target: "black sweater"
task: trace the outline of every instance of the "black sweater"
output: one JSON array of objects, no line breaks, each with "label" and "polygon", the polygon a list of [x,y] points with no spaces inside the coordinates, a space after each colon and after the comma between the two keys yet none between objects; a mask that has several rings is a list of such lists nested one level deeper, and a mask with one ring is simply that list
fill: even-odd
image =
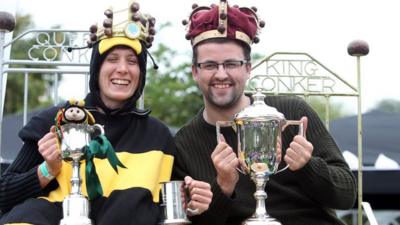
[{"label": "black sweater", "polygon": [[[336,216],[333,209],[347,209],[353,206],[356,196],[356,188],[355,179],[344,160],[340,151],[332,138],[314,111],[300,97],[271,96],[266,98],[265,102],[285,115],[287,120],[298,120],[303,116],[307,116],[309,120],[306,137],[314,146],[312,158],[303,168],[297,171],[286,170],[280,173],[271,176],[266,186],[267,195],[266,206],[267,212],[285,225],[324,225],[343,224]],[[256,204],[254,197],[255,185],[248,175],[239,174],[240,177],[232,197],[227,197],[221,191],[216,181],[216,172],[210,156],[217,143],[215,126],[208,124],[203,118],[201,110],[195,118],[178,132],[175,138],[178,153],[175,160],[176,174],[181,177],[189,175],[196,179],[212,183],[213,198],[210,209],[200,216],[193,218],[194,224],[209,225],[238,225],[253,214]],[[297,126],[290,126],[282,133],[282,142],[284,151],[298,131]],[[227,142],[233,149],[237,149],[236,136],[232,128],[223,128],[222,132]],[[282,168],[286,165],[283,160],[278,168]]]}]

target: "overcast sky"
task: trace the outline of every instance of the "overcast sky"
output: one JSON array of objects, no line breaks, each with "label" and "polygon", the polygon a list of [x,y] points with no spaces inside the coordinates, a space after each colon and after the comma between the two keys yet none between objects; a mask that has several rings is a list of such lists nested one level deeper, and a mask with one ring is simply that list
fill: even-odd
[{"label": "overcast sky", "polygon": [[[257,6],[259,15],[266,22],[266,26],[262,31],[260,43],[253,47],[255,52],[267,55],[278,51],[301,52],[308,53],[354,86],[356,86],[356,59],[347,54],[347,44],[356,39],[361,39],[367,41],[370,47],[370,54],[361,59],[363,106],[363,111],[370,109],[380,100],[386,98],[400,100],[399,82],[400,78],[399,66],[400,38],[400,14],[395,0],[338,0],[334,1],[304,0],[230,0],[231,4],[237,3],[241,6]],[[103,10],[113,2],[123,3],[127,1],[115,0],[63,0],[1,0],[0,10],[8,7],[8,10],[16,9],[19,13],[28,13],[32,15],[37,28],[49,28],[53,25],[59,24],[68,29],[87,29],[91,24],[104,19]],[[176,25],[156,36],[156,41],[160,41],[184,52],[188,52],[190,48],[189,42],[184,39],[185,31],[180,21],[188,17],[192,3],[196,2],[201,5],[207,5],[218,1],[202,0],[195,1],[181,0],[162,1],[158,0],[145,0],[139,1],[142,11],[152,14],[157,20],[158,24],[169,21]],[[354,106],[351,110],[357,110]]]}]

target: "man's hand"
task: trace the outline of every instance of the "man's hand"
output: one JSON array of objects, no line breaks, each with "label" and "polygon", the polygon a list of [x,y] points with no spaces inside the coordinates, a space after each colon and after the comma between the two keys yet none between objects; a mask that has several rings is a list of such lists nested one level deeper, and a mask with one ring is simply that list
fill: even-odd
[{"label": "man's hand", "polygon": [[239,160],[234,152],[230,146],[226,143],[224,138],[221,133],[220,139],[221,140],[216,147],[211,155],[212,160],[217,172],[217,182],[221,189],[223,193],[227,196],[231,196],[237,183],[239,179],[238,173],[236,169],[239,164]]},{"label": "man's hand", "polygon": [[202,213],[208,209],[210,204],[211,203],[213,194],[212,193],[210,184],[205,182],[192,179],[190,176],[186,176],[184,180],[185,180],[185,188],[189,189],[190,197],[190,201],[187,206],[188,216],[198,215]]},{"label": "man's hand", "polygon": [[304,135],[304,137],[300,135],[296,135],[290,145],[286,152],[284,159],[287,164],[288,165],[290,170],[295,171],[300,169],[306,165],[309,161],[311,158],[313,150],[313,146],[310,142],[309,143],[305,137],[306,132],[308,123],[308,118],[306,117],[302,117],[300,121],[303,123]]}]

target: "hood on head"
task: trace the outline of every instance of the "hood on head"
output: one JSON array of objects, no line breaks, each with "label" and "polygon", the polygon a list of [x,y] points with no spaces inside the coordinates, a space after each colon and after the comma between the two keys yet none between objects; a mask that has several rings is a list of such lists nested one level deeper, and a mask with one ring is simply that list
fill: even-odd
[{"label": "hood on head", "polygon": [[[137,49],[133,48],[128,42],[126,43],[116,42],[115,45],[111,45],[105,50],[100,48],[102,40],[94,44],[93,47],[90,64],[90,75],[89,86],[92,97],[95,104],[100,106],[106,112],[111,110],[107,108],[101,99],[100,95],[99,82],[99,76],[100,68],[107,55],[111,52],[111,50],[117,46],[127,46],[131,48],[137,53]],[[145,84],[146,78],[147,56],[147,51],[142,42],[141,41],[137,43],[139,43],[142,50],[139,54],[137,54],[139,65],[140,70],[140,74],[139,83],[136,90],[133,95],[129,98],[127,102],[119,111],[128,111],[132,110],[136,108],[136,103],[143,91]],[[105,51],[101,54],[100,52],[101,50]],[[109,38],[104,40],[110,40]]]},{"label": "hood on head", "polygon": [[[93,48],[90,65],[90,78],[89,85],[91,93],[89,96],[93,101],[96,106],[100,106],[105,112],[126,111],[137,111],[136,106],[136,102],[142,94],[144,88],[146,77],[146,71],[148,48],[151,48],[155,33],[155,18],[148,14],[140,13],[140,6],[138,2],[129,2],[127,8],[114,10],[113,8],[106,9],[104,13],[106,17],[101,25],[91,25],[88,46]],[[134,50],[138,58],[140,70],[140,74],[139,83],[135,92],[128,100],[126,104],[120,109],[112,110],[107,108],[100,98],[99,81],[99,74],[100,68],[104,60],[111,50],[117,46],[126,46]]]}]

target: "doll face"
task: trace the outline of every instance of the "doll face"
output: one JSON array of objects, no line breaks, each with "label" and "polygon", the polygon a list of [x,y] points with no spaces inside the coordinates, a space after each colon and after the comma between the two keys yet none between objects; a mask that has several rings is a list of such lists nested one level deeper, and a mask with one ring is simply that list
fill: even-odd
[{"label": "doll face", "polygon": [[84,110],[78,107],[74,106],[67,108],[64,113],[64,117],[67,122],[74,122],[76,123],[81,122],[85,120],[86,114]]},{"label": "doll face", "polygon": [[134,94],[139,84],[140,72],[138,57],[137,56],[133,49],[121,46],[113,49],[109,52],[101,66],[99,74],[99,78],[100,96],[105,105],[111,109],[121,108],[125,102]]}]

